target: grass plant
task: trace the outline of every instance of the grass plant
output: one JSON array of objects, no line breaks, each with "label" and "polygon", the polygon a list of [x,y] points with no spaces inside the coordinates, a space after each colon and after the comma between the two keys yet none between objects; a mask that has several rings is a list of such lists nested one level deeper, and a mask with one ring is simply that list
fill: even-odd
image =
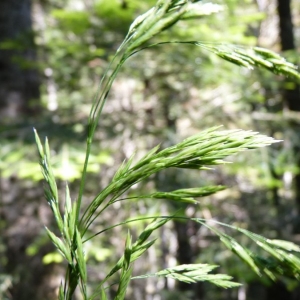
[{"label": "grass plant", "polygon": [[[111,181],[103,190],[99,191],[84,211],[82,201],[85,190],[87,171],[91,147],[98,124],[101,123],[101,113],[113,83],[119,71],[128,58],[140,51],[145,51],[149,48],[169,43],[175,44],[186,43],[192,44],[206,51],[210,51],[231,63],[251,69],[260,67],[277,74],[293,77],[300,81],[300,76],[294,65],[288,62],[278,54],[266,49],[259,48],[247,49],[237,46],[209,43],[201,41],[164,41],[151,44],[151,39],[178,22],[186,19],[197,18],[222,10],[222,6],[187,0],[158,0],[155,6],[141,16],[137,17],[130,27],[127,35],[117,51],[102,79],[92,105],[88,121],[86,155],[78,197],[72,200],[68,186],[66,186],[65,199],[59,199],[56,181],[51,166],[50,150],[47,138],[43,144],[35,130],[35,134],[40,160],[41,169],[46,182],[45,195],[54,215],[59,234],[55,235],[50,229],[46,228],[50,239],[67,262],[66,275],[60,286],[58,298],[62,300],[72,300],[76,287],[80,288],[83,299],[108,299],[106,289],[112,276],[119,272],[119,279],[116,300],[124,299],[131,280],[153,276],[170,278],[189,283],[200,281],[207,281],[223,288],[231,288],[239,286],[229,275],[210,273],[218,266],[205,264],[182,265],[157,271],[156,273],[132,277],[132,264],[157,241],[151,238],[152,233],[171,220],[185,217],[167,216],[139,217],[116,224],[110,224],[100,232],[91,236],[87,236],[88,229],[100,215],[118,200],[126,201],[124,194],[134,185],[149,178],[153,174],[169,168],[196,169],[200,171],[209,167],[226,163],[226,158],[239,152],[267,146],[278,141],[252,131],[234,130],[222,130],[218,127],[210,128],[188,138],[173,146],[163,149],[158,146],[149,151],[144,157],[134,162],[134,155],[120,166]],[[283,275],[299,279],[300,273],[300,259],[294,254],[300,251],[298,246],[288,241],[270,240],[241,228],[218,222],[201,219],[190,219],[205,226],[220,238],[221,242],[240,258],[259,276],[265,274],[273,280]],[[123,226],[131,222],[140,222],[146,219],[151,221],[134,242],[129,231],[126,239],[123,256],[116,260],[115,265],[92,293],[88,295],[87,286],[88,276],[84,249],[86,241],[104,234],[110,229],[117,226]],[[171,192],[157,192],[147,195],[141,195],[137,198],[165,199],[192,204],[197,203],[197,199],[217,192],[226,187],[220,186],[205,186],[175,190]],[[262,257],[252,252],[233,238],[222,231],[223,226],[244,234],[266,252],[266,256]],[[64,208],[61,212],[62,203],[64,203]]]}]

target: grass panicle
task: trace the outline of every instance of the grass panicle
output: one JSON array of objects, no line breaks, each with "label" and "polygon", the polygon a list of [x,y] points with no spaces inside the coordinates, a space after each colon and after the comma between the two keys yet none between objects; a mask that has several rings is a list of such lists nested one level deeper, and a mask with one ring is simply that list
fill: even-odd
[{"label": "grass panicle", "polygon": [[220,287],[225,288],[229,288],[238,287],[242,284],[231,281],[232,277],[224,274],[207,274],[212,271],[219,266],[215,265],[201,264],[188,264],[186,265],[180,265],[172,268],[168,268],[153,274],[148,274],[140,276],[133,277],[132,279],[136,279],[154,277],[165,277],[170,278],[187,283],[194,283],[203,281],[207,281]]},{"label": "grass panicle", "polygon": [[205,169],[209,166],[217,165],[227,163],[224,159],[227,157],[248,149],[253,149],[269,145],[278,141],[251,131],[233,130],[218,131],[217,128],[212,128],[194,136],[188,138],[178,144],[159,151],[158,147],[154,148],[156,151],[151,150],[151,155],[148,154],[134,165],[130,167],[132,158],[129,160],[129,164],[124,163],[117,172],[112,182],[96,196],[84,213],[81,220],[81,228],[87,229],[90,225],[99,215],[98,207],[103,206],[100,213],[108,207],[125,192],[134,185],[148,178],[152,175],[168,168]]},{"label": "grass panicle", "polygon": [[[143,222],[155,217],[143,216],[116,224],[109,224],[96,234],[88,236],[91,224],[116,201],[128,201],[132,198],[123,195],[134,185],[148,179],[154,174],[169,168],[179,168],[205,170],[217,165],[228,163],[228,157],[244,151],[267,146],[279,141],[251,131],[235,130],[222,130],[218,127],[210,128],[188,138],[173,146],[163,149],[159,146],[154,147],[142,159],[135,161],[134,154],[121,165],[110,182],[103,190],[99,191],[83,212],[82,209],[82,199],[84,195],[91,147],[101,114],[113,83],[119,71],[128,58],[140,51],[153,47],[166,44],[191,44],[216,55],[223,59],[239,66],[251,69],[259,67],[272,72],[300,80],[300,76],[295,65],[288,62],[278,54],[266,49],[256,47],[249,49],[237,46],[196,41],[159,41],[151,45],[151,39],[180,21],[220,12],[224,7],[219,5],[187,0],[158,0],[155,6],[135,19],[129,29],[128,33],[113,57],[109,66],[103,76],[93,101],[88,120],[88,128],[85,159],[77,198],[72,201],[68,186],[66,186],[64,206],[58,196],[58,190],[51,164],[49,143],[47,139],[42,143],[36,131],[34,131],[42,173],[46,182],[45,197],[53,212],[60,237],[46,228],[49,237],[68,263],[64,282],[60,285],[58,297],[61,300],[71,300],[78,285],[84,300],[98,299],[107,300],[106,289],[112,276],[119,272],[118,288],[115,300],[124,299],[131,279],[146,278],[151,276],[166,277],[189,283],[200,281],[207,281],[220,287],[227,288],[237,287],[241,284],[231,281],[231,276],[220,274],[209,274],[217,266],[205,264],[184,265],[166,269],[153,274],[131,277],[133,262],[139,258],[155,243],[156,239],[149,239],[154,232],[171,220],[180,218],[175,215],[158,217],[142,231],[134,243],[128,232],[123,256],[115,264],[91,295],[88,295],[87,283],[88,279],[85,254],[85,242],[98,236],[117,226],[125,226],[132,222]],[[300,279],[300,259],[295,255],[300,252],[300,248],[291,242],[267,239],[244,229],[214,221],[215,226],[206,220],[189,218],[206,227],[219,237],[220,241],[231,251],[241,258],[259,276],[265,274],[273,280],[282,275]],[[159,191],[146,195],[141,195],[134,198],[166,199],[191,204],[197,203],[197,198],[213,194],[224,189],[224,186],[207,186],[203,187],[185,188],[172,191]],[[220,227],[235,230],[246,236],[259,247],[264,255],[253,251],[222,231]]]},{"label": "grass panicle", "polygon": [[131,278],[132,268],[130,267],[131,261],[131,255],[133,251],[132,246],[132,238],[129,232],[128,233],[126,240],[125,248],[124,253],[124,257],[122,266],[121,273],[117,295],[116,300],[122,300],[124,299],[126,295],[126,291]]},{"label": "grass panicle", "polygon": [[292,242],[277,240],[271,240],[242,228],[218,222],[214,222],[218,225],[227,227],[237,231],[243,234],[256,243],[256,245],[260,247],[263,253],[268,256],[263,256],[256,251],[254,252],[249,248],[241,245],[235,239],[221,231],[214,226],[208,225],[209,221],[204,221],[201,219],[192,219],[195,221],[205,226],[217,235],[225,246],[243,260],[256,274],[260,276],[264,273],[272,280],[274,281],[281,276],[292,278],[299,280],[300,278],[300,258],[294,254],[299,253],[300,247]]},{"label": "grass panicle", "polygon": [[203,47],[211,51],[220,57],[226,60],[239,66],[246,67],[252,69],[255,67],[259,67],[267,70],[277,75],[283,75],[294,79],[300,82],[300,75],[297,70],[297,66],[289,62],[284,58],[276,53],[270,50],[257,47],[252,48],[248,49],[231,45],[209,46],[198,42],[198,46]]}]

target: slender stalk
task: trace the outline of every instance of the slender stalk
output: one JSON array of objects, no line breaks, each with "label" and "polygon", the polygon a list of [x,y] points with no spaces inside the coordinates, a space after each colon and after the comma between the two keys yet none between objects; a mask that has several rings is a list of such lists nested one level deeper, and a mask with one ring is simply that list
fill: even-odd
[{"label": "slender stalk", "polygon": [[[171,219],[190,220],[190,218],[181,216],[171,215],[173,216],[153,216],[139,217],[137,218],[124,221],[117,224],[112,225],[98,232],[84,240],[83,239],[83,243],[84,243],[105,232],[117,227],[131,223],[136,222],[145,221],[145,220],[164,219],[168,218]],[[203,222],[207,220],[199,218],[197,219],[199,220],[203,220]]]},{"label": "slender stalk", "polygon": [[[80,183],[79,192],[76,204],[75,223],[80,229],[80,224],[79,217],[86,180],[87,175],[87,171],[92,144],[97,126],[99,122],[100,116],[107,99],[110,90],[113,82],[119,71],[122,66],[128,57],[126,56],[124,51],[118,51],[112,60],[110,64],[104,74],[102,78],[95,97],[94,98],[88,121],[88,134],[86,144],[86,152],[82,175]],[[71,300],[75,290],[79,283],[79,278],[75,273],[74,266],[68,265],[67,271],[65,277],[65,286],[64,290],[65,296],[65,300]],[[76,249],[76,240],[74,235],[73,240],[73,251],[77,250]],[[84,288],[84,283],[82,283],[82,287]],[[76,282],[73,282],[75,278]]]},{"label": "slender stalk", "polygon": [[[110,90],[113,82],[119,71],[122,66],[128,57],[123,51],[117,52],[108,68],[103,77],[99,86],[96,96],[95,96],[93,105],[90,113],[88,125],[88,133],[86,151],[85,160],[81,178],[79,192],[77,200],[76,211],[76,223],[78,223],[83,194],[85,187],[87,172],[88,165],[91,148],[97,126],[99,122],[100,116],[107,99]],[[110,76],[109,73],[112,69],[113,71]],[[120,59],[117,58],[120,57]]]}]

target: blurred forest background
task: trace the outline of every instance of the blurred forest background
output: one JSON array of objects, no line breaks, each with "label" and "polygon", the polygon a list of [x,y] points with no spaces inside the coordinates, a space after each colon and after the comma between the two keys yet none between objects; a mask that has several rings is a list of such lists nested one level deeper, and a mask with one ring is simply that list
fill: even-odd
[{"label": "blurred forest background", "polygon": [[[210,126],[222,125],[227,129],[239,128],[255,130],[285,141],[262,150],[238,155],[233,163],[208,172],[174,171],[164,172],[129,191],[133,196],[137,189],[149,191],[174,189],[211,184],[228,185],[228,189],[201,200],[201,205],[184,207],[186,215],[214,219],[243,227],[270,238],[291,240],[300,244],[300,92],[298,83],[261,71],[250,71],[221,60],[211,53],[189,45],[164,45],[139,53],[127,63],[116,80],[103,114],[93,147],[87,188],[84,200],[87,205],[92,196],[107,184],[120,164],[135,152],[140,156],[160,142],[163,148]],[[53,165],[63,194],[66,180],[75,198],[84,158],[87,118],[100,79],[112,56],[125,36],[132,20],[157,2],[149,0],[0,0],[0,299],[31,300],[55,300],[63,271],[62,258],[54,249],[44,229],[44,225],[51,228],[52,214],[43,196],[43,185],[32,128],[36,128],[41,136],[48,136],[53,152]],[[149,251],[135,267],[135,274],[152,272],[177,264],[206,262],[220,265],[218,272],[228,273],[244,285],[239,289],[221,290],[206,283],[191,285],[175,283],[171,280],[159,279],[136,280],[132,282],[127,299],[270,300],[300,300],[300,288],[297,282],[285,279],[271,284],[262,278],[258,277],[218,242],[218,238],[199,225],[188,222],[171,222],[159,232],[161,243]],[[215,43],[230,43],[249,46],[262,46],[281,53],[294,64],[299,63],[300,43],[300,0],[220,0],[213,2],[224,5],[224,11],[201,19],[182,22],[160,35],[159,40],[198,40]],[[116,228],[103,238],[85,244],[92,287],[122,254],[126,228]],[[139,200],[128,203],[117,202],[112,209],[94,223],[92,230],[97,233],[106,222],[118,222],[137,215],[170,214],[182,207],[162,201]],[[134,224],[130,229],[138,231],[143,224]]]}]

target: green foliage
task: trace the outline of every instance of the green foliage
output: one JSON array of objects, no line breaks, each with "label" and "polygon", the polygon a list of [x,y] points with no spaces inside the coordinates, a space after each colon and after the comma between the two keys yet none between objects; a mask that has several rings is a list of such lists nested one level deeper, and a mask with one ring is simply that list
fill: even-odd
[{"label": "green foliage", "polygon": [[60,24],[65,30],[70,31],[76,34],[82,34],[86,31],[87,31],[90,26],[89,18],[89,14],[87,12],[77,11],[67,11],[69,12],[62,10],[53,10],[52,13],[53,17],[57,19],[60,23]]},{"label": "green foliage", "polygon": [[[3,177],[8,177],[16,175],[22,179],[27,179],[35,181],[39,181],[43,179],[43,175],[40,171],[39,165],[32,161],[34,155],[35,147],[33,144],[26,144],[25,148],[20,141],[16,141],[2,140],[0,152],[0,169]],[[67,180],[71,182],[81,178],[81,170],[85,157],[85,148],[76,140],[75,145],[68,142],[58,146],[51,160],[51,167],[53,173],[57,179]],[[87,171],[90,173],[98,174],[102,167],[106,165],[112,165],[113,161],[110,152],[106,150],[91,154],[90,159],[90,163]]]},{"label": "green foliage", "polygon": [[[198,41],[169,41],[149,43],[151,39],[158,36],[181,20],[197,18],[220,11],[221,6],[185,0],[158,0],[155,6],[134,20],[123,42],[119,47],[102,79],[88,118],[87,148],[77,200],[71,201],[68,185],[66,189],[64,208],[61,213],[61,205],[50,159],[50,151],[47,138],[43,146],[36,132],[35,133],[43,176],[47,184],[45,191],[46,199],[53,212],[60,235],[60,238],[50,230],[46,229],[50,239],[68,263],[65,280],[59,291],[59,299],[70,300],[78,285],[84,299],[93,299],[99,296],[107,300],[105,287],[116,273],[120,273],[118,289],[115,299],[124,299],[131,279],[153,276],[169,277],[185,282],[207,281],[223,288],[236,287],[240,285],[231,281],[231,276],[220,274],[208,274],[217,266],[204,264],[184,265],[159,271],[151,275],[140,276],[132,278],[132,263],[136,260],[155,243],[155,239],[149,240],[152,233],[177,216],[149,217],[155,220],[142,231],[136,241],[132,244],[132,234],[128,232],[123,255],[107,275],[100,283],[92,295],[88,297],[87,286],[88,278],[84,250],[85,242],[114,228],[129,223],[129,221],[110,225],[91,237],[86,237],[88,230],[95,220],[99,219],[102,213],[116,202],[129,200],[125,193],[136,184],[147,179],[156,173],[172,168],[192,170],[209,170],[209,167],[227,163],[226,157],[245,151],[266,146],[278,141],[252,131],[232,130],[220,130],[216,127],[205,130],[161,151],[159,146],[155,147],[142,158],[134,162],[134,156],[122,164],[109,184],[97,194],[86,209],[82,212],[82,200],[86,187],[86,178],[90,159],[91,147],[104,105],[119,70],[129,58],[138,52],[154,46],[172,43],[197,45],[234,64],[249,68],[260,67],[277,74],[286,75],[300,79],[295,66],[287,62],[275,53],[265,49],[255,48],[247,50],[240,47],[205,43]],[[278,276],[288,276],[298,279],[300,268],[299,258],[290,251],[299,252],[298,247],[290,242],[267,239],[241,228],[219,223],[217,224],[232,228],[247,236],[271,257],[266,258],[242,245],[234,238],[209,225],[207,221],[202,219],[190,219],[207,227],[218,236],[223,244],[245,262],[259,276],[264,272],[273,280]],[[182,202],[195,203],[195,198],[202,197],[224,189],[224,186],[204,186],[206,187],[178,189],[170,192],[155,192],[151,194],[138,196],[135,198],[166,199]],[[79,20],[86,26],[72,28],[73,32],[84,32],[90,26],[87,15],[79,13],[67,13],[57,11],[53,13],[67,29],[74,21]],[[114,8],[113,2],[105,2],[104,12],[111,12],[128,23],[132,15],[132,10],[121,13]],[[135,221],[141,222],[144,218],[136,218]]]},{"label": "green foliage", "polygon": [[122,9],[118,0],[108,1],[103,0],[97,2],[94,7],[96,15],[101,19],[103,19],[106,25],[105,26],[111,30],[117,29],[120,30],[120,29],[126,34],[127,29],[130,25],[134,18],[135,6],[131,5],[125,9]]}]

